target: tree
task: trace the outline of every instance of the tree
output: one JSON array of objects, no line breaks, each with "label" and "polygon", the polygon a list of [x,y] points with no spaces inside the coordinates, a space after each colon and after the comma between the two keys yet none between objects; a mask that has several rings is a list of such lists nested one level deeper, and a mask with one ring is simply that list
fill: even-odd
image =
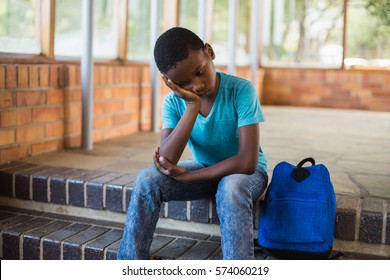
[{"label": "tree", "polygon": [[377,17],[381,24],[388,26],[390,26],[390,0],[366,0],[366,2],[365,6],[371,14],[375,17]]}]

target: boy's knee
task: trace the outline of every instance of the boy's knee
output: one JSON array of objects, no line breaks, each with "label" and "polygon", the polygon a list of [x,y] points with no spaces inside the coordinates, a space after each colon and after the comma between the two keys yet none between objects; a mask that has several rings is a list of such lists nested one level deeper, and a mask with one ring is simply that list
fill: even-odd
[{"label": "boy's knee", "polygon": [[135,185],[149,185],[152,183],[158,182],[159,178],[163,176],[154,166],[152,166],[145,169],[138,173],[138,174],[135,181]]},{"label": "boy's knee", "polygon": [[225,205],[231,205],[244,202],[251,199],[251,195],[248,189],[243,180],[245,175],[239,174],[235,174],[222,179],[218,187],[216,198],[217,202],[220,206]]}]

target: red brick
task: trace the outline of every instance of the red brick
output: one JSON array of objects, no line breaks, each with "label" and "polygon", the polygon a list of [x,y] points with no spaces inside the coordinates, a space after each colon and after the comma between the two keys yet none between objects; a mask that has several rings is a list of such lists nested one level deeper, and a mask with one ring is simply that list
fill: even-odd
[{"label": "red brick", "polygon": [[27,88],[29,85],[29,69],[27,65],[18,65],[18,76],[17,74],[18,80],[18,88]]},{"label": "red brick", "polygon": [[64,91],[65,101],[66,103],[77,102],[81,102],[82,98],[82,95],[81,90],[66,90]]},{"label": "red brick", "polygon": [[94,130],[93,133],[93,142],[98,142],[102,140],[103,140],[103,132],[100,130]]},{"label": "red brick", "polygon": [[39,85],[45,87],[49,85],[49,66],[47,65],[41,65],[39,68]]},{"label": "red brick", "polygon": [[[95,69],[94,70],[92,74],[93,74],[93,79],[94,85],[96,85],[100,84],[100,72]],[[94,68],[96,68],[95,66]]]},{"label": "red brick", "polygon": [[81,85],[81,67],[79,66],[77,66],[76,71],[76,83],[77,85]]},{"label": "red brick", "polygon": [[[141,95],[140,92],[141,89],[140,88],[138,85],[133,85],[135,86],[129,86],[127,89],[127,91],[128,97],[139,98],[140,98]],[[166,94],[171,90],[166,87],[168,89],[164,91],[160,91],[164,94],[164,93]]]},{"label": "red brick", "polygon": [[150,71],[149,67],[143,67],[142,70],[142,82],[145,82],[150,83],[151,80]]},{"label": "red brick", "polygon": [[0,112],[0,121],[1,127],[10,127],[19,125],[23,125],[31,123],[31,109],[27,108],[29,109],[23,109],[9,110]]},{"label": "red brick", "polygon": [[124,108],[124,103],[121,101],[108,101],[106,104],[106,108],[108,113],[115,113],[123,110]]},{"label": "red brick", "polygon": [[116,115],[113,117],[113,125],[115,126],[125,124],[130,122],[132,118],[130,114],[128,113],[124,114]]},{"label": "red brick", "polygon": [[109,88],[96,88],[95,91],[95,100],[105,100],[112,99],[113,97],[113,89]]},{"label": "red brick", "polygon": [[32,111],[33,122],[47,122],[59,120],[63,120],[64,118],[64,109],[61,105],[61,107],[54,107],[33,108]]},{"label": "red brick", "polygon": [[33,125],[35,126],[21,127],[17,127],[16,130],[16,142],[19,143],[31,142],[43,139],[44,135],[44,125]]},{"label": "red brick", "polygon": [[64,111],[62,107],[40,107],[42,108],[37,107],[32,109],[32,113],[33,121],[34,123],[45,122],[49,122],[58,120],[62,120],[64,116]]},{"label": "red brick", "polygon": [[63,141],[61,140],[51,140],[53,141],[49,141],[32,144],[31,149],[31,155],[36,155],[49,152],[60,150],[63,148]]},{"label": "red brick", "polygon": [[31,65],[29,68],[29,84],[30,88],[35,88],[39,86],[39,66],[37,65]]},{"label": "red brick", "polygon": [[106,103],[104,102],[95,102],[94,105],[94,114],[96,115],[100,115],[106,112],[105,106],[106,108]]},{"label": "red brick", "polygon": [[96,116],[94,119],[94,123],[93,127],[94,129],[107,128],[112,126],[113,124],[113,117],[107,116]]},{"label": "red brick", "polygon": [[7,65],[6,68],[6,88],[16,88],[17,82],[17,69],[15,65]]},{"label": "red brick", "polygon": [[3,149],[0,150],[0,164],[8,162],[13,160],[17,160],[23,158],[28,157],[29,153],[29,147],[26,145],[22,146],[20,146]]},{"label": "red brick", "polygon": [[1,89],[5,88],[6,84],[5,80],[6,74],[6,67],[4,65],[0,65],[0,89]]},{"label": "red brick", "polygon": [[79,135],[81,134],[82,126],[81,119],[76,120],[70,121],[65,122],[64,128],[65,130],[65,135]]},{"label": "red brick", "polygon": [[81,119],[82,109],[82,105],[78,103],[71,103],[73,104],[66,105],[65,108],[65,117],[67,120],[80,119]]},{"label": "red brick", "polygon": [[6,128],[8,129],[0,129],[0,135],[1,133],[0,142],[0,147],[3,146],[10,145],[15,143],[15,129],[11,128]]},{"label": "red brick", "polygon": [[14,94],[11,92],[0,92],[0,107],[1,109],[13,107],[14,105]]},{"label": "red brick", "polygon": [[73,136],[71,137],[66,137],[64,140],[64,147],[67,148],[76,148],[81,147],[82,140],[81,142],[81,136]]},{"label": "red brick", "polygon": [[140,81],[140,76],[141,78],[140,72],[141,74],[141,68],[137,66],[127,66],[125,72],[126,70],[126,81],[127,83],[131,83],[138,84]]},{"label": "red brick", "polygon": [[32,122],[32,112],[31,108],[28,108],[24,109],[17,109],[16,112],[16,125],[18,126],[22,125],[31,124]]},{"label": "red brick", "polygon": [[50,138],[51,137],[58,137],[64,135],[65,127],[65,126],[64,122],[60,121],[59,122],[45,123],[45,136]]},{"label": "red brick", "polygon": [[16,111],[14,110],[9,110],[5,111],[0,111],[0,127],[2,128],[15,126],[16,124]]},{"label": "red brick", "polygon": [[119,66],[116,66],[114,69],[114,82],[115,84],[119,84],[123,82],[124,78],[124,74],[123,67]]},{"label": "red brick", "polygon": [[128,99],[123,101],[123,104],[124,108],[126,111],[131,110],[131,111],[135,110],[139,110],[140,108],[140,100],[133,98],[132,99]]},{"label": "red brick", "polygon": [[50,65],[49,70],[50,71],[49,78],[49,84],[50,86],[57,87],[59,84],[59,66],[57,65]]},{"label": "red brick", "polygon": [[19,107],[24,106],[28,106],[45,105],[46,103],[46,91],[42,91],[38,90],[40,91],[18,91],[16,94],[16,105]]},{"label": "red brick", "polygon": [[69,86],[73,86],[78,85],[77,80],[78,82],[77,76],[78,72],[77,71],[77,67],[79,66],[73,65],[69,65],[68,64],[67,69],[68,75],[67,73],[68,79],[68,84]]},{"label": "red brick", "polygon": [[112,66],[108,66],[107,68],[106,66],[106,71],[105,84],[108,84],[109,85],[113,83],[114,79],[114,67]]},{"label": "red brick", "polygon": [[48,105],[63,104],[65,99],[65,95],[64,90],[58,89],[54,89],[52,90],[48,90],[47,93],[47,103]]},{"label": "red brick", "polygon": [[117,87],[119,88],[115,88],[113,94],[113,98],[118,99],[124,99],[129,97],[130,95],[130,91],[128,87]]},{"label": "red brick", "polygon": [[67,77],[67,70],[64,65],[60,65],[59,67],[58,65],[58,86],[60,87],[64,87],[67,83],[68,78]]},{"label": "red brick", "polygon": [[94,69],[94,70],[96,73],[97,74],[93,76],[97,78],[94,82],[95,84],[96,85],[102,85],[107,84],[107,71],[106,67],[102,66],[99,66]]},{"label": "red brick", "polygon": [[372,96],[375,97],[382,97],[389,98],[390,96],[390,91],[386,90],[373,90],[372,92]]}]

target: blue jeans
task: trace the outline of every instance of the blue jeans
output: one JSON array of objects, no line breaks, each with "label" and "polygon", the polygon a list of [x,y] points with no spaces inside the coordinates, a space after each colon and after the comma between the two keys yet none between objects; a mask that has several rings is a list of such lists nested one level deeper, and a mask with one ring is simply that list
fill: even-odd
[{"label": "blue jeans", "polygon": [[[162,203],[174,200],[194,200],[208,198],[215,196],[217,212],[220,222],[223,259],[254,259],[253,224],[253,204],[261,195],[265,191],[268,179],[267,173],[259,167],[255,173],[250,175],[240,174],[234,174],[226,176],[219,181],[184,184],[162,174],[153,166],[140,172],[136,178],[127,213],[123,236],[117,257],[119,259],[148,259],[151,245]],[[188,171],[197,170],[206,166],[191,160],[178,163]]]}]

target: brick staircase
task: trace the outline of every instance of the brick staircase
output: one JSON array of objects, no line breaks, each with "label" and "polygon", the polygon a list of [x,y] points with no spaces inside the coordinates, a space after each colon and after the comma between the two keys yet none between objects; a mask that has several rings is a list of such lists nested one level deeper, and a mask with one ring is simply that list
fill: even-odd
[{"label": "brick staircase", "polygon": [[[0,166],[0,213],[1,259],[115,259],[122,233],[123,225],[135,175],[110,171],[48,166],[15,161]],[[213,200],[166,202],[160,213],[160,219],[151,250],[151,258],[158,259],[221,259],[218,219]],[[367,254],[379,258],[390,258],[390,206],[386,200],[374,198],[363,198],[339,194],[337,198],[337,210],[334,249],[355,254]],[[254,212],[255,229],[254,236],[258,225],[259,202]],[[256,258],[265,258],[258,251]]]}]

